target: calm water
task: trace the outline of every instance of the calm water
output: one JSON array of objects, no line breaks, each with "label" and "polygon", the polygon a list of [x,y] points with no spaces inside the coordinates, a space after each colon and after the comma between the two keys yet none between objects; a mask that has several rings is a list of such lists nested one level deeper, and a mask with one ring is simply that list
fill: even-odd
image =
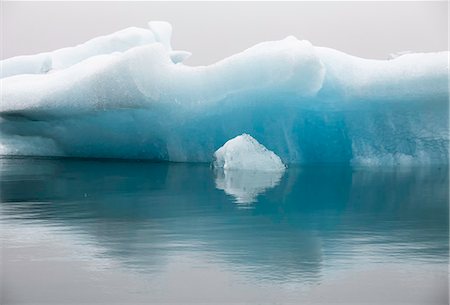
[{"label": "calm water", "polygon": [[313,304],[323,303],[448,304],[448,191],[449,178],[447,167],[381,168],[374,169],[331,166],[290,168],[283,174],[256,174],[245,172],[218,172],[205,165],[101,161],[15,159],[2,159],[1,164],[0,218],[2,247],[1,272],[1,304],[25,303],[42,304],[154,303]]}]

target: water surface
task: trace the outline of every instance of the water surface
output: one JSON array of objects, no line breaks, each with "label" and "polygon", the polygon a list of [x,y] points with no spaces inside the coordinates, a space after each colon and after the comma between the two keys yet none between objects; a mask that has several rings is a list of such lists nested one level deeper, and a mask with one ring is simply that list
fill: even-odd
[{"label": "water surface", "polygon": [[448,304],[448,171],[446,167],[356,168],[341,166],[315,166],[290,168],[283,174],[257,174],[250,172],[217,172],[204,164],[186,164],[85,160],[1,159],[0,219],[2,248],[1,269],[1,304],[93,304],[106,303],[131,304],[188,303],[223,304],[317,304],[321,303]]}]

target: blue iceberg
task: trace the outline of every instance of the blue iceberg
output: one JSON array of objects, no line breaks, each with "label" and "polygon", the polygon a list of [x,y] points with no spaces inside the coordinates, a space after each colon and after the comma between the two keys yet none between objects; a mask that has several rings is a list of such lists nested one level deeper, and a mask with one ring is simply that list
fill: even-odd
[{"label": "blue iceberg", "polygon": [[172,50],[170,43],[171,25],[164,22],[149,23],[149,29],[129,28],[107,36],[95,38],[79,46],[36,55],[16,57],[2,61],[0,124],[1,139],[0,155],[144,159],[184,162],[211,162],[215,151],[227,141],[243,133],[250,134],[287,164],[336,163],[379,165],[400,164],[437,164],[448,163],[449,130],[448,125],[449,69],[448,52],[405,54],[389,60],[372,60],[355,57],[329,48],[319,47],[291,36],[279,41],[264,42],[209,66],[189,66],[182,63],[190,52]]}]

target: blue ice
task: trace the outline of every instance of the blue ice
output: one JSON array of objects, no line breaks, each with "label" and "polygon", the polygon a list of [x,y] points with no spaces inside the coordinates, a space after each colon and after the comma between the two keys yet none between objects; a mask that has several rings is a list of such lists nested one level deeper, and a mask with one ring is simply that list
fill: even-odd
[{"label": "blue ice", "polygon": [[448,126],[449,67],[448,52],[404,54],[388,60],[372,60],[355,57],[333,49],[314,46],[309,42],[290,36],[282,40],[263,42],[239,53],[208,66],[190,66],[182,63],[191,53],[172,49],[170,42],[172,27],[166,22],[152,22],[148,29],[130,28],[106,36],[98,37],[78,46],[35,55],[17,57],[2,61],[0,124],[1,139],[0,154],[5,155],[143,159],[185,162],[211,162],[215,151],[231,139],[246,132],[279,157],[284,164],[339,163],[377,165],[404,164],[448,164],[449,131]]}]

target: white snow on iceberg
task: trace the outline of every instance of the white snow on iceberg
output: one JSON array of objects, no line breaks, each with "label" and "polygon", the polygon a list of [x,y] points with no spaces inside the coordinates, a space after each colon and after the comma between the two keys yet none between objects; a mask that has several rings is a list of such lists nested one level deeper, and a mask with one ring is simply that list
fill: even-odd
[{"label": "white snow on iceberg", "polygon": [[243,134],[228,141],[214,153],[214,159],[213,166],[216,168],[221,168],[225,170],[241,170],[264,171],[283,171],[285,167],[280,158],[276,154],[265,147],[248,134]]},{"label": "white snow on iceberg", "polygon": [[312,46],[309,42],[290,37],[279,41],[264,42],[209,66],[190,67],[181,62],[191,53],[172,50],[170,45],[171,27],[169,23],[150,23],[150,29],[131,28],[106,36],[96,38],[78,46],[35,55],[2,60],[0,120],[0,154],[12,155],[152,159],[170,161],[211,162],[215,149],[237,134],[247,133],[254,136],[288,163],[307,163],[330,162],[361,164],[417,164],[448,163],[448,96],[449,52],[406,54],[390,60],[371,60],[354,57],[332,49]]},{"label": "white snow on iceberg", "polygon": [[116,52],[124,52],[134,47],[159,42],[169,51],[175,63],[181,62],[191,55],[189,52],[181,51],[172,51],[170,41],[172,32],[172,28],[169,23],[161,21],[149,22],[149,29],[145,29],[133,27],[127,28],[109,35],[97,37],[77,46],[64,48],[49,52],[32,55],[19,56],[1,61],[1,78],[22,74],[39,74],[46,73],[54,69],[64,69],[72,66],[84,60],[97,55],[110,54]]}]

